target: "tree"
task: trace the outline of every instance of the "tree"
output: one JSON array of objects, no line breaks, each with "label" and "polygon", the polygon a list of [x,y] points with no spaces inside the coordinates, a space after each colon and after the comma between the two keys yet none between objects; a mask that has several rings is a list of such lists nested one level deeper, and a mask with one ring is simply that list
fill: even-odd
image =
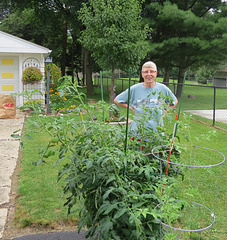
[{"label": "tree", "polygon": [[167,73],[171,68],[176,67],[179,69],[178,80],[177,97],[180,97],[181,93],[183,80],[185,72],[188,67],[197,68],[204,65],[217,64],[225,58],[225,57],[214,53],[220,48],[226,57],[227,51],[226,26],[222,26],[222,30],[220,27],[220,22],[225,22],[227,18],[220,14],[223,3],[219,0],[200,1],[196,0],[181,1],[179,0],[173,0],[171,1],[147,1],[143,13],[145,24],[149,23],[149,26],[153,29],[150,33],[150,52],[148,56],[156,61],[159,67],[165,68]]},{"label": "tree", "polygon": [[111,91],[110,98],[110,103],[113,103],[114,95],[114,80],[115,78],[114,73],[115,69],[128,70],[129,67],[136,68],[140,62],[140,60],[144,58],[148,50],[145,40],[146,36],[146,30],[141,28],[140,20],[141,21],[140,15],[141,9],[140,1],[134,0],[91,0],[88,4],[84,5],[80,13],[80,18],[85,26],[86,28],[82,33],[81,41],[85,48],[89,50],[97,63],[104,70],[112,69]]},{"label": "tree", "polygon": [[33,8],[29,8],[21,9],[16,8],[3,19],[1,24],[0,29],[13,35],[35,43],[51,49],[53,49],[52,54],[53,59],[55,63],[60,63],[58,60],[61,53],[61,49],[60,45],[61,41],[61,31],[59,27],[60,23],[58,14],[53,14],[49,20],[47,25],[47,21],[45,17],[41,18],[39,16]]},{"label": "tree", "polygon": [[[36,43],[49,48],[53,50],[51,54],[54,62],[61,66],[62,75],[68,74],[72,75],[72,79],[74,82],[74,70],[75,72],[79,83],[80,81],[78,73],[84,69],[86,74],[83,75],[83,80],[85,76],[87,79],[88,90],[87,94],[93,94],[94,92],[92,81],[92,66],[86,62],[92,63],[92,59],[90,59],[90,54],[86,55],[86,58],[82,56],[85,51],[82,51],[83,48],[78,40],[81,31],[83,27],[78,17],[78,11],[80,8],[82,3],[88,0],[72,1],[74,0],[54,1],[36,0],[38,1],[25,0],[21,1],[17,0],[12,1],[8,0],[2,0],[5,4],[1,6],[1,18],[5,18],[3,21],[2,31],[3,30],[14,35]],[[11,13],[6,17],[6,13]]]},{"label": "tree", "polygon": [[[68,51],[68,38],[71,33],[74,35],[73,40],[76,34],[78,39],[80,33],[78,16],[77,12],[80,8],[83,0],[79,1],[68,0],[64,2],[60,0],[51,1],[41,0],[25,0],[21,1],[17,0],[12,1],[10,0],[2,0],[4,4],[2,5],[4,9],[10,9],[11,14],[6,17],[3,21],[4,25],[4,31],[8,32],[12,34],[23,38],[30,41],[34,41],[38,44],[42,45],[51,49],[53,49],[52,56],[55,62],[59,63],[61,65],[62,75],[65,75],[67,63],[67,54],[71,51]],[[30,11],[32,18],[27,18],[28,14],[28,11]],[[19,22],[21,27],[19,32],[17,27],[19,24]],[[15,21],[16,17],[20,19],[20,22]],[[12,24],[7,20],[11,18]],[[32,28],[26,29],[29,25]],[[24,18],[26,23],[23,23],[23,18]],[[76,45],[75,41],[72,43]],[[70,63],[70,68],[72,67]],[[14,16],[10,15],[14,14]]]},{"label": "tree", "polygon": [[213,69],[207,68],[203,66],[204,67],[200,67],[197,71],[196,74],[196,78],[197,82],[202,84],[206,84],[209,79],[211,79],[216,71]]},{"label": "tree", "polygon": [[[0,6],[0,21],[6,17],[10,12],[10,5],[6,3],[1,3]],[[1,25],[1,21],[0,23]]]}]

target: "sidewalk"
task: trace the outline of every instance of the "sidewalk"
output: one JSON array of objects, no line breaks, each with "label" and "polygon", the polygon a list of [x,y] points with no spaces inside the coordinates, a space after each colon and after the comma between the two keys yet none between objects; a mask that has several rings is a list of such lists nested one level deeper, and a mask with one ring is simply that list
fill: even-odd
[{"label": "sidewalk", "polygon": [[[2,238],[4,227],[6,222],[10,197],[9,196],[11,188],[11,177],[15,169],[17,163],[19,148],[19,144],[20,144],[18,140],[11,137],[11,135],[15,131],[22,129],[24,121],[24,115],[17,111],[16,119],[0,119],[0,239]],[[20,132],[17,133],[20,134]]]},{"label": "sidewalk", "polygon": [[[213,110],[187,110],[183,112],[188,112],[192,114],[204,117],[208,119],[214,120],[213,119]],[[223,123],[227,123],[227,109],[218,109],[216,110],[215,111],[215,121],[221,122]]]},{"label": "sidewalk", "polygon": [[[43,234],[30,235],[26,236],[18,237],[11,239],[14,240],[86,240],[85,235],[85,231],[81,231],[79,235],[77,232],[55,232]],[[4,239],[7,240],[11,240],[9,239]]]}]

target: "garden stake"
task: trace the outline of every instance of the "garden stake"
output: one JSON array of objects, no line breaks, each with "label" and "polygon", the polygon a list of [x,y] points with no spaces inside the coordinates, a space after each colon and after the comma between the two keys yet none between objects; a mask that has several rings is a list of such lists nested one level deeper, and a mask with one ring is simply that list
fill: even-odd
[{"label": "garden stake", "polygon": [[183,93],[185,82],[186,77],[187,73],[185,72],[183,83],[182,89],[181,93],[180,102],[178,113],[179,114],[176,114],[174,127],[173,130],[172,140],[169,153],[168,157],[168,161],[166,171],[165,177],[167,176],[168,172],[169,164],[172,150],[174,141],[175,139],[177,128],[178,122],[177,122],[179,119],[181,108],[182,99]]},{"label": "garden stake", "polygon": [[[102,71],[100,71],[100,75],[101,87],[101,95],[102,103],[104,101],[103,92],[103,84]],[[104,110],[103,112],[103,123],[104,121]]]},{"label": "garden stake", "polygon": [[84,129],[86,132],[86,130],[85,126],[82,112],[80,112],[81,119],[83,124]]},{"label": "garden stake", "polygon": [[[128,131],[128,127],[129,111],[130,96],[130,92],[131,78],[131,68],[130,66],[129,73],[129,80],[128,95],[128,99],[127,112],[126,127],[125,142],[125,154],[126,156],[127,149],[127,145]],[[123,173],[124,177],[126,173],[126,167],[124,163]]]},{"label": "garden stake", "polygon": [[127,112],[126,127],[125,143],[125,153],[126,155],[127,148],[127,144],[128,130],[128,126],[129,112],[130,95],[130,91],[131,79],[131,68],[130,66],[129,73],[129,80],[128,95],[128,99]]},{"label": "garden stake", "polygon": [[168,161],[166,171],[165,178],[167,176],[168,172],[169,165],[171,154],[172,149],[175,137],[176,125],[176,123],[178,119],[178,114],[176,114],[175,118],[175,122],[173,130],[172,139],[172,140],[169,153],[168,157]]},{"label": "garden stake", "polygon": [[100,71],[100,75],[101,87],[101,96],[102,102],[104,100],[103,95],[103,84],[102,71]]}]

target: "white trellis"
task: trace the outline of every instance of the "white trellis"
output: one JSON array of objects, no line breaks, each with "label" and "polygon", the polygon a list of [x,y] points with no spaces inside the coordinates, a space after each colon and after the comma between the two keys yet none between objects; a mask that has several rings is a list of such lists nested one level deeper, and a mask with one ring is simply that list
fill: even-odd
[{"label": "white trellis", "polygon": [[[24,60],[22,67],[23,71],[30,67],[35,67],[39,69],[43,74],[43,80],[37,83],[33,84],[24,84],[23,87],[23,91],[27,91],[31,92],[35,90],[39,90],[42,94],[41,94],[38,92],[34,93],[32,98],[36,100],[37,100],[41,99],[44,105],[45,103],[45,73],[44,69],[41,69],[41,65],[39,61],[35,58],[28,58]],[[25,100],[27,99],[23,99],[23,102],[27,101]]]}]

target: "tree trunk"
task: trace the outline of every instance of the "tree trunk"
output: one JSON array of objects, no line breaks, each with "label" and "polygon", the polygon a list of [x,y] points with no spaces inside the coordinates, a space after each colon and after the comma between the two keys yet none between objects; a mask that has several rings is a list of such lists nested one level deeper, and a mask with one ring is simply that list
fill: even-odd
[{"label": "tree trunk", "polygon": [[86,70],[85,72],[86,67],[85,60],[85,53],[86,51],[84,47],[82,45],[82,49],[81,53],[82,57],[81,56],[82,62],[82,79],[81,84],[82,86],[86,85],[85,82]]},{"label": "tree trunk", "polygon": [[183,85],[184,80],[184,76],[186,69],[184,67],[180,66],[179,69],[178,82],[176,96],[178,98],[182,97],[181,96]]},{"label": "tree trunk", "polygon": [[78,85],[82,86],[80,85],[82,85],[82,81],[79,77],[79,74],[76,70],[76,75],[78,83]]},{"label": "tree trunk", "polygon": [[171,71],[171,70],[166,68],[165,71],[164,78],[163,79],[163,83],[167,84],[165,85],[168,86],[169,86],[169,82]]},{"label": "tree trunk", "polygon": [[112,72],[111,85],[110,100],[110,104],[113,104],[114,103],[114,99],[115,95],[114,88],[115,74],[115,68],[116,67],[112,66]]},{"label": "tree trunk", "polygon": [[72,82],[74,85],[74,65],[73,58],[72,56],[71,63],[71,70]]},{"label": "tree trunk", "polygon": [[75,39],[76,39],[73,33],[71,33],[72,38],[71,53],[71,64],[70,68],[71,66],[71,70],[72,82],[74,83],[75,76],[74,73],[74,67],[75,67],[74,63],[75,49],[76,46],[75,41],[76,43]]},{"label": "tree trunk", "polygon": [[144,82],[144,80],[141,74],[140,73],[140,78],[139,82]]},{"label": "tree trunk", "polygon": [[91,56],[90,52],[86,49],[85,50],[85,69],[86,81],[87,91],[87,95],[93,95],[95,94],[94,89],[92,78],[92,67],[90,63],[90,56]]},{"label": "tree trunk", "polygon": [[62,45],[61,61],[61,68],[62,76],[65,76],[66,62],[66,57],[67,41],[67,23],[66,19],[64,19],[63,24],[63,30]]}]

